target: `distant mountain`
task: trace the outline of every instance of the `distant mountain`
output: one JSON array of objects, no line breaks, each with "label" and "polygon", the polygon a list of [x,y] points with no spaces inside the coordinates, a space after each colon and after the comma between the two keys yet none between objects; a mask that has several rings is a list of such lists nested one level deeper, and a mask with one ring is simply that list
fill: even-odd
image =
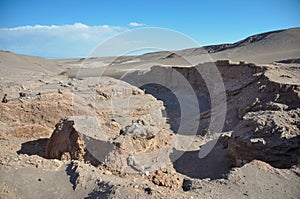
[{"label": "distant mountain", "polygon": [[300,58],[300,28],[292,28],[290,29],[280,30],[263,33],[250,36],[243,40],[230,44],[225,44],[213,45],[205,46],[201,48],[193,48],[176,51],[172,53],[161,52],[153,53],[148,53],[138,57],[142,60],[151,57],[152,59],[157,58],[164,59],[177,58],[181,56],[198,56],[202,54],[208,53],[214,60],[221,59],[229,59],[235,61],[242,61],[252,62],[260,64],[265,63],[271,63],[276,61],[289,59]]},{"label": "distant mountain", "polygon": [[261,41],[266,38],[270,35],[272,34],[276,34],[285,30],[277,30],[279,31],[274,31],[258,34],[250,36],[245,39],[232,44],[226,44],[214,45],[204,46],[203,48],[209,53],[214,53],[238,47],[249,45],[249,44]]}]

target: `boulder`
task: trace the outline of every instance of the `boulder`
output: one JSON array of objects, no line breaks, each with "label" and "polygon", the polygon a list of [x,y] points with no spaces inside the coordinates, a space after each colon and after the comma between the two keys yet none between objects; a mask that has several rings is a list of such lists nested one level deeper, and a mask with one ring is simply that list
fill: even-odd
[{"label": "boulder", "polygon": [[153,126],[152,126],[148,124],[143,120],[135,120],[131,125],[127,126],[123,129],[123,133],[126,134],[132,135],[133,136],[145,138],[149,139],[154,138],[155,134],[160,130],[157,127]]},{"label": "boulder", "polygon": [[45,155],[46,158],[66,160],[70,160],[68,159],[90,162],[94,165],[98,165],[102,162],[104,162],[108,154],[118,149],[115,143],[108,141],[101,130],[97,118],[93,117],[70,117],[72,118],[64,119],[60,120],[55,129],[48,142],[46,146]]}]

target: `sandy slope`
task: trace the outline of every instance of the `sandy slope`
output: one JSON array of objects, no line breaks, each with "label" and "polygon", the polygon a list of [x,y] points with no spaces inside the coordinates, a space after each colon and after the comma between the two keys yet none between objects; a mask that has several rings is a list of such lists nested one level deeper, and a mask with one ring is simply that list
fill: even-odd
[{"label": "sandy slope", "polygon": [[[232,44],[224,44],[209,46],[204,46],[203,49],[199,49],[195,48],[178,51],[179,54],[183,56],[198,56],[202,54],[204,50],[209,53],[212,58],[216,60],[223,59],[229,59],[233,61],[245,61],[253,63],[262,64],[270,63],[281,60],[292,58],[296,58],[300,56],[300,28],[292,28],[289,29],[264,33],[259,34],[251,36],[245,39]],[[163,53],[158,53],[157,56],[163,55]]]},{"label": "sandy slope", "polygon": [[29,56],[17,54],[7,51],[2,51],[1,49],[0,54],[0,71],[1,77],[20,74],[32,73],[36,72],[36,73],[40,72],[52,74],[57,74],[63,70],[61,64],[60,66],[57,62],[39,57]]}]

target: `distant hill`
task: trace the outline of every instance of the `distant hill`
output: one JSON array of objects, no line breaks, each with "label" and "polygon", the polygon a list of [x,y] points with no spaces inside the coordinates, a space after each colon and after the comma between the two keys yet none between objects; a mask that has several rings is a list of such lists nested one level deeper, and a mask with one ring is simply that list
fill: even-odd
[{"label": "distant hill", "polygon": [[144,59],[151,57],[152,59],[157,58],[169,59],[172,58],[177,58],[180,56],[198,56],[202,54],[209,53],[211,57],[215,60],[220,59],[229,59],[234,61],[238,61],[243,60],[248,62],[252,62],[260,64],[265,63],[271,63],[276,61],[289,59],[300,58],[300,28],[292,28],[290,29],[273,31],[254,35],[250,36],[243,40],[230,44],[224,44],[204,46],[203,48],[193,48],[176,51],[173,53],[160,52],[154,53],[148,53],[138,57],[143,60]]},{"label": "distant hill", "polygon": [[35,72],[41,72],[51,74],[51,73],[56,74],[57,74],[62,71],[63,71],[63,69],[56,61],[43,58],[39,57],[16,54],[12,52],[8,51],[0,50],[0,76],[3,77],[9,75],[23,74]]}]

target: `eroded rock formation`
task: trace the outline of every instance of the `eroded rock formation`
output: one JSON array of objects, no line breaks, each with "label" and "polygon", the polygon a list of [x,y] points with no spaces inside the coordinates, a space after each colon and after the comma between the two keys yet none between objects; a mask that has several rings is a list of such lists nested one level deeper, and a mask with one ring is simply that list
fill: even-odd
[{"label": "eroded rock formation", "polygon": [[[180,117],[183,127],[190,127],[190,121],[196,121],[200,119],[199,124],[189,131],[190,135],[194,132],[203,135],[209,133],[209,125],[212,120],[213,111],[211,105],[210,95],[212,91],[207,88],[205,79],[203,79],[201,72],[210,68],[216,66],[222,77],[226,93],[227,108],[223,131],[231,132],[231,136],[228,140],[228,152],[236,166],[240,166],[255,159],[262,160],[269,163],[273,166],[281,168],[288,168],[295,164],[299,163],[300,155],[300,128],[299,124],[300,104],[300,78],[299,68],[286,66],[275,65],[258,66],[252,63],[238,62],[231,62],[227,60],[223,60],[213,63],[208,63],[200,64],[194,67],[172,67],[156,66],[150,71],[141,75],[133,73],[126,80],[133,83],[139,82],[146,83],[150,80],[158,80],[164,83],[163,85],[170,85],[171,93],[177,94],[181,92],[181,96],[192,96],[188,92],[184,84],[180,84],[180,75],[184,77],[192,87],[196,94],[199,105],[199,116],[195,110],[191,111],[189,117],[183,117],[182,113],[174,106],[167,106],[167,112],[173,121],[179,121]],[[172,103],[171,94],[168,94],[164,88],[153,84],[145,88],[149,92],[166,103]],[[195,104],[187,104],[197,109]],[[180,107],[184,103],[179,103]],[[183,90],[187,93],[182,94]]]}]

